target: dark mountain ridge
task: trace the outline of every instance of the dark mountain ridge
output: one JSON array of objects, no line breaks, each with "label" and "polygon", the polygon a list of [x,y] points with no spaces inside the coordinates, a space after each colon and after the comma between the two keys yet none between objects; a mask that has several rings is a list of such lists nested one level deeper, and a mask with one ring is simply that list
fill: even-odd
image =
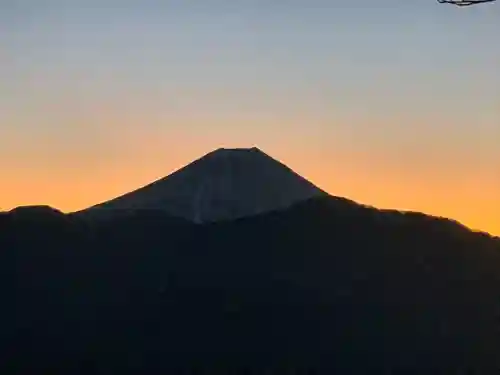
[{"label": "dark mountain ridge", "polygon": [[453,222],[416,213],[381,211],[340,198],[324,197],[301,202],[286,209],[235,220],[197,225],[156,210],[140,210],[105,221],[82,220],[78,215],[56,214],[50,210],[25,209],[3,214],[0,223],[0,269],[3,280],[0,290],[8,302],[2,312],[2,373],[42,374],[47,372],[64,374],[125,373],[223,373],[233,371],[288,373],[305,369],[322,373],[382,373],[386,371],[405,373],[455,373],[469,368],[473,373],[490,373],[500,367],[499,351],[500,285],[500,240],[468,229]]},{"label": "dark mountain ridge", "polygon": [[9,228],[15,226],[29,225],[41,229],[46,229],[48,225],[56,223],[60,226],[78,228],[83,231],[100,230],[107,227],[111,228],[123,225],[128,225],[152,229],[156,223],[161,229],[166,225],[178,225],[214,228],[231,223],[240,223],[257,220],[263,218],[267,219],[291,216],[301,218],[305,221],[326,215],[330,215],[329,219],[335,218],[340,221],[362,219],[375,225],[384,226],[394,231],[403,229],[410,230],[422,230],[434,235],[440,233],[445,236],[466,237],[496,243],[500,241],[499,237],[483,231],[474,230],[455,220],[443,217],[430,215],[420,212],[389,209],[381,209],[371,206],[363,205],[349,199],[331,196],[317,197],[293,205],[286,209],[277,209],[264,213],[260,213],[250,216],[204,223],[196,223],[178,216],[172,215],[160,209],[111,210],[112,214],[104,221],[100,216],[94,220],[82,215],[82,211],[66,214],[49,206],[21,206],[9,211],[0,211],[0,229]]}]

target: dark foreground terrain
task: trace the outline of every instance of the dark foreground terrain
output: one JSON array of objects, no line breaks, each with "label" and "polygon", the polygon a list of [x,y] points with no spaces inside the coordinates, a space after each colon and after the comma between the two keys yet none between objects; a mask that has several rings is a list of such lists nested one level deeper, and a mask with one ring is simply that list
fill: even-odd
[{"label": "dark foreground terrain", "polygon": [[417,214],[375,210],[331,197],[312,200],[283,211],[225,223],[196,225],[153,211],[143,211],[98,222],[40,207],[19,209],[0,215],[0,290],[2,297],[0,316],[0,374],[69,374],[282,373],[420,373],[494,373],[500,369],[500,241],[485,234],[474,233],[453,222]]}]

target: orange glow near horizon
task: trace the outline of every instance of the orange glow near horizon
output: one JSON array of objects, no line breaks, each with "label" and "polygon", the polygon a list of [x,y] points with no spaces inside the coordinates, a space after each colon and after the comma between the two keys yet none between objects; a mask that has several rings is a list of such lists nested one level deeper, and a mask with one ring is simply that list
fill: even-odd
[{"label": "orange glow near horizon", "polygon": [[[500,200],[495,187],[498,182],[484,177],[482,181],[478,181],[479,176],[445,175],[438,166],[434,171],[397,164],[397,160],[389,162],[372,157],[363,157],[353,152],[320,152],[310,147],[299,147],[300,140],[296,139],[296,144],[288,148],[277,142],[269,149],[256,144],[265,152],[281,161],[332,195],[345,197],[367,205],[383,208],[418,211],[433,215],[452,218],[474,229],[500,236]],[[3,171],[4,181],[0,209],[6,210],[22,205],[46,204],[66,212],[76,211],[107,200],[140,187],[173,172],[184,165],[217,147],[231,147],[231,145],[212,142],[213,147],[206,147],[207,141],[191,142],[189,147],[174,146],[183,142],[171,142],[165,150],[159,140],[146,142],[143,148],[131,149],[123,148],[130,155],[121,163],[119,155],[101,163],[80,160],[64,163],[58,158],[51,164],[47,159],[45,168],[37,170],[26,165],[24,169],[12,167]],[[66,169],[69,164],[80,165],[79,168]],[[254,146],[239,144],[235,147]]]}]

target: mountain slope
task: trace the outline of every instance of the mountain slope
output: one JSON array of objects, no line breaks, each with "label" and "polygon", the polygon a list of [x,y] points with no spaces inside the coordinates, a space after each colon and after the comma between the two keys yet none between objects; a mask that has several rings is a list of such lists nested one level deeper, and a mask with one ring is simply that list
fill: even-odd
[{"label": "mountain slope", "polygon": [[127,194],[85,210],[83,214],[92,216],[105,215],[110,212],[138,210],[164,210],[172,215],[181,217],[197,223],[232,219],[285,208],[291,205],[315,197],[323,196],[327,194],[276,160],[256,148],[248,149],[218,149],[193,162],[167,177]]}]

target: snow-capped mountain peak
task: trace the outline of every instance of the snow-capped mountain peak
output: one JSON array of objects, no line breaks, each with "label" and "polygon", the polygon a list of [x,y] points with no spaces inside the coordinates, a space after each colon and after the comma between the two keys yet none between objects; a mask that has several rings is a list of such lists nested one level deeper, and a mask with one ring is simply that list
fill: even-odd
[{"label": "snow-capped mountain peak", "polygon": [[227,148],[220,148],[209,153],[166,177],[136,190],[104,203],[88,208],[85,212],[95,214],[113,211],[148,210],[162,210],[172,215],[181,217],[199,223],[233,219],[286,208],[292,205],[312,198],[326,195],[327,194],[280,162],[274,159],[256,147],[235,149]]}]

